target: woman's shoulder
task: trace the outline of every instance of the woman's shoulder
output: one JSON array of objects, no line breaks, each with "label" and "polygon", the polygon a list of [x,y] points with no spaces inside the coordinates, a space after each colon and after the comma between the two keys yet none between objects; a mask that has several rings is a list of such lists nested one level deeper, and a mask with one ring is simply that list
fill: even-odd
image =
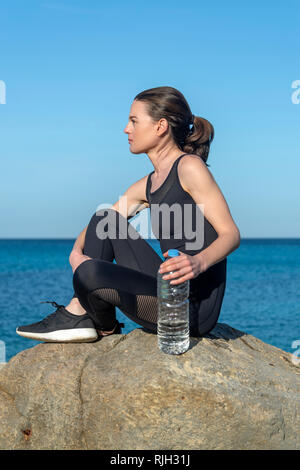
[{"label": "woman's shoulder", "polygon": [[180,160],[178,164],[178,176],[180,181],[183,188],[188,192],[187,189],[192,180],[196,182],[197,180],[197,186],[201,180],[201,182],[210,181],[215,180],[212,174],[200,156],[195,154],[188,154],[183,156]]},{"label": "woman's shoulder", "polygon": [[190,162],[199,161],[203,164],[205,165],[204,161],[202,159],[199,155],[190,153],[186,154],[182,154],[184,155],[180,158],[180,163],[185,162]]},{"label": "woman's shoulder", "polygon": [[196,170],[194,171],[199,171],[203,168],[203,171],[208,171],[207,167],[205,163],[199,155],[193,154],[184,154],[180,159],[178,165],[178,171],[188,172],[191,171]]}]

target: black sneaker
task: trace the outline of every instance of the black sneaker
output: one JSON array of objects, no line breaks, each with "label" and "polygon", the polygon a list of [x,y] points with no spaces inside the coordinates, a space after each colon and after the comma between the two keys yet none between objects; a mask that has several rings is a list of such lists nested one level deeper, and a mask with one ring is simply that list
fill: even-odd
[{"label": "black sneaker", "polygon": [[98,335],[93,322],[87,314],[79,316],[68,312],[63,305],[59,305],[55,302],[47,302],[40,302],[42,303],[51,303],[57,310],[43,319],[42,321],[25,326],[21,326],[16,329],[16,333],[21,336],[28,338],[46,342],[88,342],[95,341],[98,337]]}]

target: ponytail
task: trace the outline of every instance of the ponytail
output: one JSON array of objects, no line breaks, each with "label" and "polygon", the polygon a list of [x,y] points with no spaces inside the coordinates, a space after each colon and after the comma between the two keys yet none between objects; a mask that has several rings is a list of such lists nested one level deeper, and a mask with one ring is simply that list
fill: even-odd
[{"label": "ponytail", "polygon": [[190,107],[182,93],[176,89],[172,87],[163,86],[149,89],[141,92],[135,96],[134,100],[146,102],[148,113],[154,122],[164,117],[168,121],[172,137],[178,147],[186,153],[190,153],[198,155],[205,162],[206,166],[210,166],[206,163],[208,156],[211,143],[214,137],[214,129],[211,123],[203,117],[195,116],[191,113]]}]

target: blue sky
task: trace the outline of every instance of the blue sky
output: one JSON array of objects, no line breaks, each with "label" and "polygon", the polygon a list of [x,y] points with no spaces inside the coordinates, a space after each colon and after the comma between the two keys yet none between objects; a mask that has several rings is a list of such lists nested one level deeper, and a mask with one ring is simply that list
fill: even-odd
[{"label": "blue sky", "polygon": [[100,203],[113,204],[133,182],[152,171],[153,167],[146,154],[132,155],[124,131],[133,97],[140,91],[157,86],[173,86],[184,94],[194,114],[205,117],[214,125],[215,135],[208,161],[212,172],[229,205],[231,213],[243,237],[300,237],[299,195],[300,154],[299,150],[300,104],[292,103],[292,95],[300,96],[291,84],[300,78],[299,43],[299,2],[292,0],[283,2],[197,1],[181,2],[172,0],[144,2],[136,1],[13,1],[3,0],[0,7],[0,79],[6,86],[5,104],[0,104],[0,152],[1,160],[0,211],[1,217],[0,238],[76,238]]}]

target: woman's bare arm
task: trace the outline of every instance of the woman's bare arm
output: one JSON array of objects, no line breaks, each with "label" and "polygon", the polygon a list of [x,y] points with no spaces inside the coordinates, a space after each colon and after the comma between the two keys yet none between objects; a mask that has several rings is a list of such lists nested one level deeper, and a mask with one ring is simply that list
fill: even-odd
[{"label": "woman's bare arm", "polygon": [[131,185],[125,192],[121,197],[111,208],[121,213],[121,215],[129,220],[143,210],[148,207],[148,203],[146,197],[146,186],[148,174],[142,178]]},{"label": "woman's bare arm", "polygon": [[217,232],[218,238],[205,249],[195,256],[208,268],[222,260],[228,255],[239,247],[240,243],[240,232],[232,217],[226,201],[220,189],[209,170],[206,167],[203,161],[197,156],[190,155],[183,158],[179,164],[178,169],[180,178],[184,186],[196,203],[203,204],[205,216]]},{"label": "woman's bare arm", "polygon": [[[133,184],[128,188],[124,194],[111,208],[121,213],[125,218],[129,219],[148,206],[146,199],[145,189],[146,187],[147,175]],[[74,244],[71,252],[69,258],[70,265],[72,266],[73,272],[79,264],[88,259],[90,259],[89,257],[83,254],[83,250],[84,246],[87,227],[85,227],[79,235],[76,240]]]},{"label": "woman's bare arm", "polygon": [[76,240],[73,246],[72,252],[73,251],[78,252],[78,253],[83,254],[84,243],[85,241],[85,236],[87,228],[86,226],[79,235]]},{"label": "woman's bare arm", "polygon": [[87,227],[85,227],[81,232],[77,238],[74,244],[71,252],[69,256],[69,262],[74,273],[75,270],[78,266],[82,262],[90,257],[86,257],[83,253],[85,238]]}]

